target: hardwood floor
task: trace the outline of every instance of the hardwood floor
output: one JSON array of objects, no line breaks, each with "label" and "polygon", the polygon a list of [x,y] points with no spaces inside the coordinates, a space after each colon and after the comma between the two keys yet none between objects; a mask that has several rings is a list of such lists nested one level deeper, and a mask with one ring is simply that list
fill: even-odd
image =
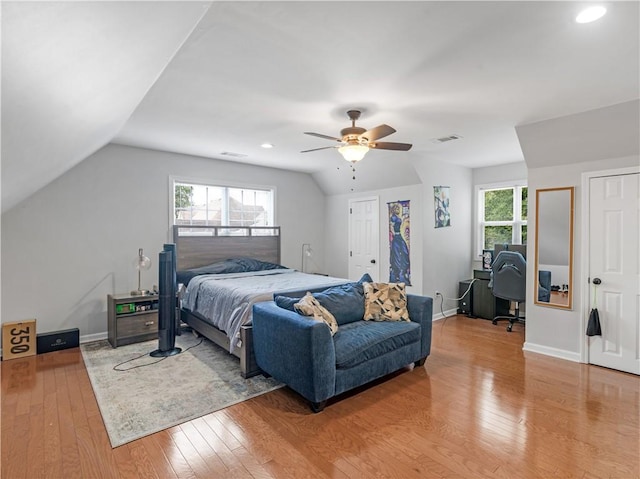
[{"label": "hardwood floor", "polygon": [[505,331],[504,322],[495,327],[489,321],[458,316],[434,323],[432,352],[424,368],[407,369],[331,403],[321,414],[313,414],[301,398],[286,387],[114,449],[110,445],[79,349],[2,362],[1,373],[2,478],[270,478],[367,478],[386,477],[409,478],[636,478],[640,476],[640,378],[633,375],[522,352],[523,326],[515,325],[513,334]]}]

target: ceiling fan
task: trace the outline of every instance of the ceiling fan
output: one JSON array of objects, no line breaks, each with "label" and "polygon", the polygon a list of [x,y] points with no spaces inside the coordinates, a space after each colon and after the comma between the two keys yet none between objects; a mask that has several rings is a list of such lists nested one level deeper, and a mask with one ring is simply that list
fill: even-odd
[{"label": "ceiling fan", "polygon": [[360,127],[356,127],[355,123],[359,118],[362,113],[358,110],[348,110],[347,114],[352,123],[351,127],[348,127],[341,130],[341,138],[334,137],[312,132],[304,132],[305,134],[330,140],[337,141],[340,145],[305,150],[300,153],[304,153],[332,148],[338,148],[344,159],[352,163],[362,160],[369,149],[379,149],[405,151],[410,150],[413,144],[389,142],[379,142],[378,139],[383,138],[396,132],[395,129],[385,124],[380,125],[370,130],[366,130]]}]

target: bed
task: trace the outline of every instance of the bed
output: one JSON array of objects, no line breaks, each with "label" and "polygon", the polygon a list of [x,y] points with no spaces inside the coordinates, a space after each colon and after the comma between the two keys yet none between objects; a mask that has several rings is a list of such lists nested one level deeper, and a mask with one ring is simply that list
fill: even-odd
[{"label": "bed", "polygon": [[[187,283],[181,292],[180,320],[198,333],[222,347],[240,359],[241,373],[245,379],[260,373],[254,359],[251,320],[252,304],[272,299],[274,293],[294,295],[301,295],[308,290],[313,291],[344,283],[349,280],[320,275],[303,273],[281,266],[280,227],[179,226],[173,226],[173,240],[176,246],[176,269],[179,282]],[[254,263],[258,265],[259,271],[252,271]]]}]

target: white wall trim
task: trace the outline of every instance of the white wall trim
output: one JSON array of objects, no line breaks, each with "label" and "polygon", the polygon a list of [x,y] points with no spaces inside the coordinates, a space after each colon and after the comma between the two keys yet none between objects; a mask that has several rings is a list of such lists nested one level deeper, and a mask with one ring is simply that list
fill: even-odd
[{"label": "white wall trim", "polygon": [[515,186],[527,186],[527,178],[522,178],[513,180],[487,183],[479,184],[475,185],[476,191],[481,190],[507,188]]},{"label": "white wall trim", "polygon": [[[590,239],[589,235],[590,227],[589,221],[590,215],[590,180],[594,178],[602,177],[623,175],[640,173],[640,166],[586,172],[582,173],[582,213],[581,217],[582,227],[582,239],[583,251],[581,263],[581,270],[585,276],[580,282],[582,289],[582,301],[580,307],[580,331],[586,331],[588,314],[590,310],[590,283],[588,274],[590,270],[590,259],[589,255],[590,247]],[[579,356],[580,362],[589,363],[589,347],[588,343],[589,339],[585,334],[581,334],[579,345]]]},{"label": "white wall trim", "polygon": [[101,333],[97,333],[84,335],[80,336],[79,340],[80,344],[93,342],[101,340],[105,340],[108,336],[106,331]]},{"label": "white wall trim", "polygon": [[432,321],[436,321],[445,319],[449,317],[457,315],[457,308],[451,308],[453,309],[445,310],[444,313],[444,317],[441,312],[434,312],[433,314]]},{"label": "white wall trim", "polygon": [[572,351],[558,349],[556,348],[535,344],[529,342],[525,342],[523,346],[523,351],[526,351],[545,355],[574,362],[580,362],[580,354]]}]

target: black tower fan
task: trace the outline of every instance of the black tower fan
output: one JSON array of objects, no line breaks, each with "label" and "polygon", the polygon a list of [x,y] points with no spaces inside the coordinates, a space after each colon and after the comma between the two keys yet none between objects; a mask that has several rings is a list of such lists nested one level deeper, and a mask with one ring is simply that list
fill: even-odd
[{"label": "black tower fan", "polygon": [[165,244],[163,251],[159,253],[159,309],[158,314],[159,332],[159,348],[149,354],[153,357],[163,357],[175,355],[181,353],[181,348],[175,347],[176,326],[176,294],[177,284],[175,264],[176,262],[176,253],[175,244]]}]

